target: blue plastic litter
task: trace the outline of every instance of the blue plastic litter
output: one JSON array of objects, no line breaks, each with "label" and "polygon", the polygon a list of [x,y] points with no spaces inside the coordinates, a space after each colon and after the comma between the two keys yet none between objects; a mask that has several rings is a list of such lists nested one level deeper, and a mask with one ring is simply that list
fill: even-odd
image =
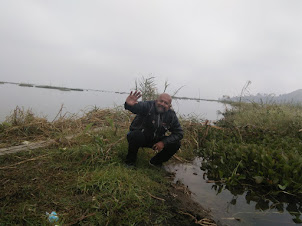
[{"label": "blue plastic litter", "polygon": [[48,217],[48,221],[51,223],[57,222],[59,219],[59,217],[58,217],[56,212],[54,211],[53,211],[49,214],[47,211],[46,214]]}]

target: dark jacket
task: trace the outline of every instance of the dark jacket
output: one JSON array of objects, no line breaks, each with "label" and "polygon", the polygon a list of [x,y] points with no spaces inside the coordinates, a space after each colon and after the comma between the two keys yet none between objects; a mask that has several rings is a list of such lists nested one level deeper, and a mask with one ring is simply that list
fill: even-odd
[{"label": "dark jacket", "polygon": [[[125,103],[125,109],[126,109],[137,115],[136,116],[130,126],[130,131],[137,130],[141,130],[146,136],[151,137],[154,142],[161,140],[165,145],[171,143],[175,143],[179,141],[183,138],[183,131],[176,115],[174,111],[170,109],[166,112],[162,113],[158,113],[155,105],[155,101],[142,101],[144,102],[139,102],[133,106],[131,106]],[[171,134],[167,136],[165,135],[168,130]]]}]

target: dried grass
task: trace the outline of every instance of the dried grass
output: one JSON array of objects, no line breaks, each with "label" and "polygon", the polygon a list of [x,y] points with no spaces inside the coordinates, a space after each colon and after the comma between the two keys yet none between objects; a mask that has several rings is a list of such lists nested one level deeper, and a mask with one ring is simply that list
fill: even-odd
[{"label": "dried grass", "polygon": [[14,145],[18,145],[25,141],[36,141],[40,140],[61,138],[71,134],[79,134],[95,128],[111,127],[116,129],[125,128],[129,126],[131,119],[131,114],[118,108],[112,109],[100,109],[96,108],[86,113],[80,117],[76,115],[65,114],[61,115],[62,107],[60,110],[54,120],[50,122],[45,118],[37,117],[30,109],[26,110],[22,108],[16,107],[12,114],[6,118],[5,122],[0,125],[0,148]]}]

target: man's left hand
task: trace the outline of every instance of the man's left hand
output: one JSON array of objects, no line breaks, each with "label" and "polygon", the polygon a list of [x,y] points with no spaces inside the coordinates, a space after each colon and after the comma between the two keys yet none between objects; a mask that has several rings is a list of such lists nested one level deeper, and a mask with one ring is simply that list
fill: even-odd
[{"label": "man's left hand", "polygon": [[154,150],[161,151],[164,147],[164,143],[161,141],[159,141],[159,142],[153,145],[152,149]]}]

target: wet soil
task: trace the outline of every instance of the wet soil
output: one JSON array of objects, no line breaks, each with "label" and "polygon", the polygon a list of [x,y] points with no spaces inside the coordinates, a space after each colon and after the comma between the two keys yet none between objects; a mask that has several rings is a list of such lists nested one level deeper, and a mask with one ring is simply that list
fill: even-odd
[{"label": "wet soil", "polygon": [[[171,182],[171,186],[168,191],[168,195],[165,199],[168,206],[170,206],[170,211],[174,213],[175,217],[168,222],[171,225],[194,225],[213,226],[217,225],[221,226],[220,222],[215,222],[212,218],[210,211],[201,206],[200,204],[192,200],[191,196],[191,192],[188,187],[181,183],[182,182],[177,181],[176,183]],[[171,180],[173,179],[173,174],[170,174]]]}]

